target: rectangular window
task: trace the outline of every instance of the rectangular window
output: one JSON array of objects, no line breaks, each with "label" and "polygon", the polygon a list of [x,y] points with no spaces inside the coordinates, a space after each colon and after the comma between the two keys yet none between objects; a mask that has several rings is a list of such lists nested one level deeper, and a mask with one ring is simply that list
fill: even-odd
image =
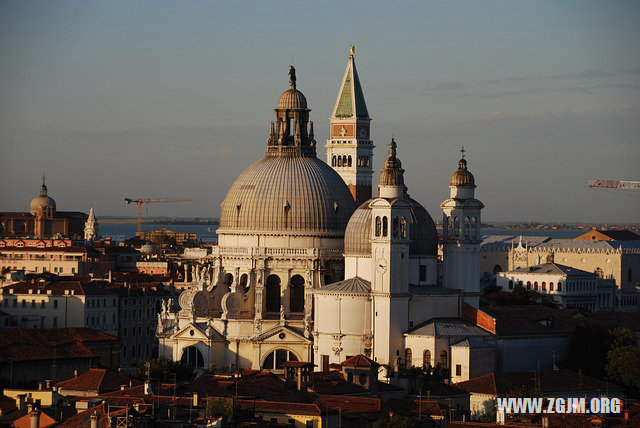
[{"label": "rectangular window", "polygon": [[426,265],[420,265],[419,268],[419,281],[422,282],[426,281]]},{"label": "rectangular window", "polygon": [[13,302],[13,307],[17,307],[17,299],[14,299]]},{"label": "rectangular window", "polygon": [[26,308],[26,301],[24,298],[21,303],[21,306],[24,308]]},{"label": "rectangular window", "polygon": [[462,366],[460,364],[456,364],[456,376],[461,376],[462,374]]},{"label": "rectangular window", "polygon": [[36,301],[34,300],[32,300],[31,305],[32,308],[36,308]]},{"label": "rectangular window", "polygon": [[306,420],[306,428],[313,428],[314,426],[314,422],[312,420],[308,420],[307,422]]},{"label": "rectangular window", "polygon": [[321,366],[322,371],[329,371],[329,355],[322,355],[322,368]]},{"label": "rectangular window", "polygon": [[56,328],[58,324],[57,321],[57,317],[53,317],[52,320],[52,325],[55,329]]},{"label": "rectangular window", "polygon": [[41,303],[41,308],[43,308],[43,310],[46,306],[45,300],[42,300]]},{"label": "rectangular window", "polygon": [[57,299],[54,299],[53,302],[53,306],[54,308],[58,308],[58,303]]}]

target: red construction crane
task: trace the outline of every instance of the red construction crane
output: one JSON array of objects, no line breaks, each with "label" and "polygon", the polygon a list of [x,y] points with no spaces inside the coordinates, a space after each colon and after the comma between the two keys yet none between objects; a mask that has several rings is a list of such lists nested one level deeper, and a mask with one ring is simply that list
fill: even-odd
[{"label": "red construction crane", "polygon": [[627,190],[640,190],[640,181],[633,181],[611,180],[590,180],[587,187],[594,188],[618,189]]},{"label": "red construction crane", "polygon": [[142,203],[155,203],[178,202],[185,202],[192,201],[192,199],[182,198],[128,198],[124,198],[125,202],[128,204],[134,203],[137,204],[138,212],[138,217],[137,221],[138,229],[138,233],[142,232],[141,228],[142,216]]}]

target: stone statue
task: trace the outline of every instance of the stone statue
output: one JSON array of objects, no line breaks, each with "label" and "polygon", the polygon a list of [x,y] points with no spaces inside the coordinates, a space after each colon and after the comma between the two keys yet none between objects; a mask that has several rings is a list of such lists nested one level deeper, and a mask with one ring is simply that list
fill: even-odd
[{"label": "stone statue", "polygon": [[294,66],[290,66],[289,74],[290,80],[290,86],[292,89],[296,89],[296,75]]},{"label": "stone statue", "polygon": [[167,303],[163,298],[161,307],[162,311],[162,314],[166,314],[167,310]]},{"label": "stone statue", "polygon": [[173,306],[173,300],[174,299],[170,298],[168,300],[167,306],[167,310],[170,312],[172,312]]}]

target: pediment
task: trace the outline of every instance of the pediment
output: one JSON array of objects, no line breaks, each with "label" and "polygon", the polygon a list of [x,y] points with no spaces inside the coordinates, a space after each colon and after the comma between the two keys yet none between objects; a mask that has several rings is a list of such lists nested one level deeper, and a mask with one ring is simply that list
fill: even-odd
[{"label": "pediment", "polygon": [[173,339],[177,339],[208,342],[209,341],[225,341],[224,336],[213,327],[210,327],[211,336],[210,338],[207,334],[208,327],[203,323],[190,323],[175,333],[170,337]]},{"label": "pediment", "polygon": [[[304,336],[303,333],[291,327],[284,325],[278,325],[253,338],[252,341],[256,342],[271,343],[278,343],[296,341],[301,341],[307,343],[311,343],[312,341]],[[284,338],[279,336],[284,333]]]}]

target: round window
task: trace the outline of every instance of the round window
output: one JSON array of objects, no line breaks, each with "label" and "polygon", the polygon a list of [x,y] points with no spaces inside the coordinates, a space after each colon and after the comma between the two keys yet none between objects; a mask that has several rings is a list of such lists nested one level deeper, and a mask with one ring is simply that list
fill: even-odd
[{"label": "round window", "polygon": [[284,339],[286,337],[285,333],[282,333],[282,332],[277,336],[281,339]]}]

